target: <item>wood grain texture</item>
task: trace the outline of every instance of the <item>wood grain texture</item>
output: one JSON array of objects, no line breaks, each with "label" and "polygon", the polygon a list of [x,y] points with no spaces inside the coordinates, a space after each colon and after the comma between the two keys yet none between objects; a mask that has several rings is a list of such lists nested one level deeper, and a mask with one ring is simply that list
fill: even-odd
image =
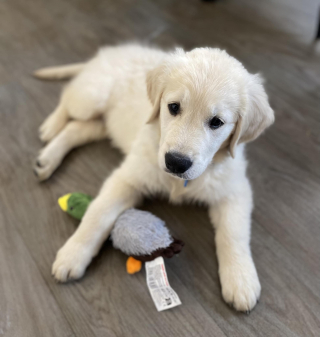
[{"label": "wood grain texture", "polygon": [[[0,335],[11,336],[75,336],[72,330],[50,290],[29,253],[19,234],[16,230],[14,224],[9,225],[1,215],[0,217],[0,263],[1,267],[0,280],[0,301],[1,305],[0,314]],[[1,206],[1,214],[4,210]]]},{"label": "wood grain texture", "polygon": [[[215,336],[320,336],[320,226],[319,221],[320,197],[320,57],[313,51],[312,42],[316,28],[319,2],[314,0],[240,0],[224,0],[213,2],[190,1],[74,0],[67,1],[5,0],[0,2],[0,283],[0,335],[9,336]],[[218,46],[226,50],[245,64],[250,71],[263,73],[272,106],[276,112],[276,124],[248,148],[249,174],[255,194],[252,234],[252,250],[262,285],[261,301],[250,315],[236,313],[223,302],[220,292],[213,232],[205,209],[197,206],[173,206],[162,200],[146,200],[142,207],[163,218],[176,236],[184,240],[186,245],[182,255],[166,262],[170,282],[184,304],[167,312],[157,313],[147,290],[144,271],[132,277],[125,273],[125,256],[106,243],[82,280],[64,285],[56,284],[51,277],[51,266],[56,252],[78,225],[57,207],[57,197],[71,191],[81,191],[95,195],[104,179],[122,161],[122,156],[106,141],[85,146],[72,152],[49,181],[39,184],[32,174],[32,163],[41,145],[37,137],[37,130],[41,122],[56,106],[63,83],[40,82],[30,76],[33,70],[45,66],[69,63],[89,59],[100,45],[112,44],[133,39],[152,43],[167,49],[179,44],[188,49],[198,46]]]}]

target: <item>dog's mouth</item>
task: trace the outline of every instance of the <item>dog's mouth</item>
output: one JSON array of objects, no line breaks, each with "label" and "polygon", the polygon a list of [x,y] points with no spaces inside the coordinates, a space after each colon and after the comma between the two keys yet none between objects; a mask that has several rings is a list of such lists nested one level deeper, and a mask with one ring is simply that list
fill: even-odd
[{"label": "dog's mouth", "polygon": [[185,180],[189,179],[187,178],[187,174],[185,173],[182,174],[176,173],[171,172],[169,169],[165,168],[164,171],[174,177],[178,178],[179,179]]}]

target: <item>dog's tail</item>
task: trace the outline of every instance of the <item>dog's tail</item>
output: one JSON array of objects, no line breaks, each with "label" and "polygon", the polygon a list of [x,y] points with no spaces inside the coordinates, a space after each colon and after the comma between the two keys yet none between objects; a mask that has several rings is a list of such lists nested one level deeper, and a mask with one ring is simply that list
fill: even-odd
[{"label": "dog's tail", "polygon": [[76,63],[78,64],[73,64],[55,67],[50,67],[44,68],[37,70],[33,73],[34,76],[40,79],[54,80],[58,80],[71,78],[78,74],[83,68],[85,64],[86,63]]}]

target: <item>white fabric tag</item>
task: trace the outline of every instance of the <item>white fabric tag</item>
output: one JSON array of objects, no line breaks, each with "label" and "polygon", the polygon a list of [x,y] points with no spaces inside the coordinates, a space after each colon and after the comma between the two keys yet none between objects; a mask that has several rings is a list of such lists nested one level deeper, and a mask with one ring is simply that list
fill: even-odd
[{"label": "white fabric tag", "polygon": [[181,301],[176,293],[170,286],[168,280],[163,258],[161,257],[156,258],[156,259],[145,264],[146,270],[147,284],[152,298],[158,311],[161,311],[172,308],[176,306],[181,305]]}]

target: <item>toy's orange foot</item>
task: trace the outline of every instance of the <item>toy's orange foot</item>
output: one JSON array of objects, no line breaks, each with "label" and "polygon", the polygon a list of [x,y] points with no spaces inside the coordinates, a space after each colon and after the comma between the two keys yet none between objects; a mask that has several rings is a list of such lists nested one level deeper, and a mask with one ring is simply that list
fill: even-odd
[{"label": "toy's orange foot", "polygon": [[127,259],[126,266],[127,272],[130,274],[134,274],[140,271],[142,267],[142,262],[133,258],[134,257],[130,257]]}]

